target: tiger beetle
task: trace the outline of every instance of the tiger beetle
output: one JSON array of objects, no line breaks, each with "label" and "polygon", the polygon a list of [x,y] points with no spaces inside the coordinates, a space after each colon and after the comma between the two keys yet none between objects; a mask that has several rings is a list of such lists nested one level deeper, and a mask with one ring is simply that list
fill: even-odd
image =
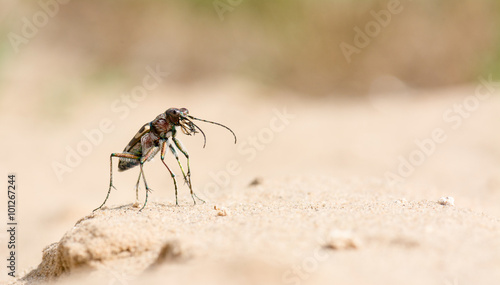
[{"label": "tiger beetle", "polygon": [[[107,195],[104,201],[95,211],[102,208],[108,199],[112,188],[117,189],[113,186],[112,167],[112,157],[119,157],[118,171],[124,171],[139,165],[140,167],[139,177],[135,186],[136,194],[136,200],[138,200],[138,190],[141,177],[142,176],[146,190],[146,196],[144,204],[139,212],[146,206],[149,192],[153,191],[148,187],[142,164],[152,159],[160,150],[161,154],[161,160],[171,175],[174,184],[176,205],[178,205],[177,190],[177,184],[174,173],[170,169],[164,161],[165,154],[168,147],[173,154],[178,163],[184,179],[189,187],[194,204],[196,204],[196,198],[203,202],[205,202],[194,193],[192,187],[190,173],[189,155],[186,149],[176,137],[177,127],[180,127],[183,133],[187,135],[194,135],[200,131],[204,138],[203,149],[206,144],[206,138],[205,134],[192,120],[196,120],[213,124],[223,127],[230,131],[233,135],[236,143],[237,139],[233,131],[226,126],[215,122],[197,118],[191,116],[186,108],[171,108],[159,115],[152,121],[143,125],[126,147],[122,153],[112,153],[110,156],[110,183]],[[187,175],[185,172],[180,161],[176,148],[187,158]]]}]

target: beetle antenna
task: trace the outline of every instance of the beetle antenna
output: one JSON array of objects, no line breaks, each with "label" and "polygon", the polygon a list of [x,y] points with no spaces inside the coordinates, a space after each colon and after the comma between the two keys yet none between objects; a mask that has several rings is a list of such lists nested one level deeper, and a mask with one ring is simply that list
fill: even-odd
[{"label": "beetle antenna", "polygon": [[[235,139],[235,145],[237,142],[237,138],[234,132],[228,127],[219,123],[202,119],[196,118],[190,115],[188,115],[189,118],[192,119],[196,120],[213,124],[218,125],[224,128],[225,128],[230,131],[233,135]],[[195,126],[197,127],[196,124]]]},{"label": "beetle antenna", "polygon": [[202,129],[195,124],[190,120],[188,118],[184,117],[184,119],[186,119],[188,121],[199,130],[200,130],[200,131],[204,137],[204,143],[203,148],[205,148],[206,144],[206,136]]}]

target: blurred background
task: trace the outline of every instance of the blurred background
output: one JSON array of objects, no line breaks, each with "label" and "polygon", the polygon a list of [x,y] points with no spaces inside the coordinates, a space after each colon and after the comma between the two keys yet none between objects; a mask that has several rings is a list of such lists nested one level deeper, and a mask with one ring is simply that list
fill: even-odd
[{"label": "blurred background", "polygon": [[[232,136],[223,129],[200,123],[208,136],[207,149],[202,149],[202,137],[180,137],[191,153],[194,183],[207,201],[228,189],[245,188],[254,178],[301,174],[319,174],[337,177],[375,177],[383,180],[387,171],[397,172],[400,155],[406,157],[416,148],[414,140],[429,138],[434,128],[444,128],[448,140],[404,181],[414,192],[401,194],[429,199],[452,194],[460,205],[498,214],[500,178],[500,136],[493,126],[498,122],[500,106],[497,94],[469,113],[466,121],[457,131],[443,120],[443,113],[473,94],[480,76],[500,79],[500,2],[492,0],[419,0],[312,1],[286,0],[204,0],[82,1],[55,0],[25,1],[0,0],[0,120],[2,135],[2,173],[16,172],[19,178],[20,260],[22,269],[39,263],[43,246],[55,241],[80,218],[101,203],[107,190],[109,173],[109,153],[121,151],[140,127],[170,107],[188,107],[192,115],[226,124],[236,132],[240,140],[237,146],[232,145]],[[173,192],[170,179],[159,161],[153,161],[147,169],[148,181],[155,190],[151,198],[173,203]],[[118,190],[112,193],[109,204],[132,203],[135,197],[133,189],[138,172],[134,170],[115,175]],[[292,114],[282,130],[264,134],[273,119],[286,112]],[[238,163],[240,172],[227,183],[218,181],[230,160]],[[185,185],[179,201],[191,203]],[[79,158],[67,157],[80,147]],[[252,146],[255,136],[261,144]]]},{"label": "blurred background", "polygon": [[[58,56],[59,62],[49,61],[42,67],[48,70],[45,75],[48,80],[52,73],[64,68],[68,84],[107,84],[118,81],[127,82],[141,77],[144,66],[150,64],[172,65],[173,71],[168,81],[185,84],[227,76],[237,76],[269,86],[284,88],[310,95],[335,96],[350,94],[361,95],[366,93],[374,80],[385,74],[394,76],[413,88],[442,87],[474,81],[479,73],[499,73],[500,46],[499,21],[500,3],[492,0],[389,1],[385,0],[345,1],[340,0],[317,1],[282,0],[276,1],[246,0],[134,1],[61,1],[57,11],[28,43],[19,44],[19,53],[13,56],[13,49],[8,37],[10,31],[22,35],[23,16],[33,23],[44,23],[43,17],[35,17],[41,6],[37,1],[13,1],[3,0],[0,56],[4,74],[8,66],[36,52],[42,57]],[[381,29],[371,28],[376,37],[369,37],[369,44],[347,60],[339,44],[346,43],[355,47],[356,26],[364,31],[371,21],[377,20],[373,14],[387,9],[393,3],[398,9]],[[40,3],[50,3],[54,1],[44,0]]]}]

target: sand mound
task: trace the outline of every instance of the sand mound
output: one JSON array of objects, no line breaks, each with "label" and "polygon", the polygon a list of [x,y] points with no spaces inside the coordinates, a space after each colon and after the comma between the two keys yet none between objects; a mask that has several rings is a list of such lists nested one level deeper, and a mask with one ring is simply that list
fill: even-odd
[{"label": "sand mound", "polygon": [[167,224],[162,222],[162,214],[166,213],[163,204],[150,203],[146,211],[138,212],[138,208],[129,205],[111,209],[107,208],[89,215],[78,221],[72,229],[68,231],[58,243],[54,243],[44,249],[42,263],[20,280],[28,283],[40,281],[51,281],[62,275],[68,275],[72,273],[113,268],[115,270],[129,274],[135,274],[143,271],[149,266],[156,265],[173,260],[182,259],[183,253]]},{"label": "sand mound", "polygon": [[[152,202],[141,212],[131,205],[105,208],[82,218],[61,239],[44,250],[43,260],[37,268],[18,280],[16,284],[35,284],[46,281],[63,280],[71,284],[133,284],[160,283],[251,284],[300,284],[337,283],[362,284],[453,284],[457,278],[460,285],[474,280],[479,284],[492,284],[498,277],[500,242],[500,223],[498,219],[456,206],[438,204],[438,199],[416,200],[402,197],[404,190],[390,188],[379,181],[348,180],[342,181],[324,177],[305,177],[261,182],[250,187],[235,189],[218,198],[220,204],[182,205],[178,207],[165,203]],[[409,271],[413,277],[408,281]]]}]

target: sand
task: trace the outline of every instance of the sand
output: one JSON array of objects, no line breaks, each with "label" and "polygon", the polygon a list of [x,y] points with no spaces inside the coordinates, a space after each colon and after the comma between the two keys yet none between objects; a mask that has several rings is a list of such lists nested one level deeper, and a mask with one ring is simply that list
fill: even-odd
[{"label": "sand", "polygon": [[[64,121],[46,119],[33,127],[31,118],[23,118],[13,111],[1,114],[3,119],[18,120],[16,126],[6,127],[9,133],[17,137],[28,131],[38,138],[38,144],[46,150],[30,155],[21,151],[5,153],[10,169],[17,170],[20,188],[18,250],[20,279],[1,279],[16,284],[39,284],[46,281],[66,284],[276,284],[498,284],[500,278],[500,136],[494,125],[500,118],[500,99],[497,95],[481,103],[458,128],[443,119],[443,113],[475,93],[474,87],[420,92],[395,100],[380,96],[354,100],[312,99],[266,89],[274,98],[254,97],[264,90],[250,85],[223,82],[219,85],[206,84],[191,88],[163,89],[152,95],[123,121],[109,114],[109,103],[96,98],[101,104],[82,104],[75,109],[76,114]],[[202,137],[180,137],[191,153],[193,185],[206,203],[193,205],[186,185],[179,179],[179,206],[175,206],[172,183],[160,161],[154,160],[145,167],[148,182],[153,189],[147,207],[141,212],[134,206],[137,169],[115,174],[115,187],[105,208],[91,213],[104,199],[109,181],[109,153],[121,150],[144,121],[155,116],[163,107],[188,106],[193,114],[227,124],[237,133],[240,142],[233,146],[231,134],[215,126],[203,126],[208,136],[207,148],[202,148]],[[80,131],[95,127],[101,119],[110,116],[116,128],[59,183],[51,167],[52,161],[64,161],[65,146],[74,146],[84,137]],[[398,173],[400,157],[409,157],[417,148],[415,141],[428,139],[438,127],[446,133],[446,142],[436,143],[435,150],[398,185],[391,184],[385,177],[386,172]],[[3,149],[21,150],[29,146],[31,141],[19,141],[14,145],[3,141]],[[263,137],[258,148],[249,148],[253,137]],[[215,100],[226,105],[209,108]],[[232,98],[216,94],[239,94]],[[145,197],[141,185],[139,201]],[[288,119],[280,115],[287,112],[291,114]],[[272,137],[265,137],[273,127]],[[168,164],[176,162],[169,156]]]},{"label": "sand", "polygon": [[[449,205],[440,205],[437,200],[407,200],[402,198],[398,191],[386,186],[383,181],[341,181],[326,177],[296,177],[282,180],[264,181],[260,185],[239,189],[240,193],[229,193],[219,200],[219,205],[212,204],[175,206],[168,203],[151,202],[141,213],[132,204],[102,209],[81,219],[58,242],[45,248],[42,263],[16,284],[35,284],[40,281],[59,280],[70,283],[125,284],[166,283],[255,284],[328,284],[332,282],[346,284],[490,284],[499,280],[500,220],[488,215]],[[221,215],[221,208],[226,211]]]}]

